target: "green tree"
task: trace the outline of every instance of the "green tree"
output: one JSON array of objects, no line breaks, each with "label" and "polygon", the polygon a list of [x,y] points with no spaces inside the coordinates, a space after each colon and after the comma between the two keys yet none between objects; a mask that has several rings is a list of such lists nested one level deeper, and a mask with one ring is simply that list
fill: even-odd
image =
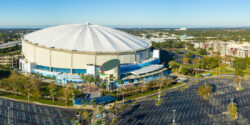
[{"label": "green tree", "polygon": [[184,57],[189,58],[193,58],[193,54],[189,52],[185,54],[184,53]]},{"label": "green tree", "polygon": [[192,64],[196,65],[200,63],[201,62],[200,58],[195,58],[192,60]]},{"label": "green tree", "polygon": [[96,103],[95,99],[91,99],[90,104],[94,106]]},{"label": "green tree", "polygon": [[203,98],[207,99],[212,92],[212,86],[209,84],[204,84],[200,85],[200,86],[198,90],[198,94],[202,96],[203,96]]},{"label": "green tree", "polygon": [[63,88],[63,97],[65,101],[65,105],[66,107],[69,99],[72,95],[73,91],[70,85],[67,85],[67,86]]},{"label": "green tree", "polygon": [[57,90],[56,92],[56,87],[55,83],[50,83],[48,87],[49,89],[50,96],[54,104],[56,94]]},{"label": "green tree", "polygon": [[92,113],[88,112],[87,113],[86,112],[84,116],[86,120],[87,118],[88,124],[91,124],[91,120],[93,116]]},{"label": "green tree", "polygon": [[189,64],[190,59],[185,57],[183,58],[182,59],[183,64]]},{"label": "green tree", "polygon": [[201,68],[206,69],[210,69],[218,67],[220,63],[220,59],[221,61],[220,57],[204,57],[201,61]]},{"label": "green tree", "polygon": [[102,125],[102,120],[100,119],[98,119],[95,121],[95,125]]},{"label": "green tree", "polygon": [[236,103],[231,103],[229,104],[228,105],[228,110],[230,115],[233,120],[237,119],[237,111],[238,109]]},{"label": "green tree", "polygon": [[203,49],[201,47],[198,51],[199,54],[202,55],[207,55],[208,54],[206,50],[207,49]]},{"label": "green tree", "polygon": [[18,91],[19,89],[20,91],[19,87],[20,87],[19,81],[20,77],[19,79],[19,74],[17,72],[13,71],[8,79],[10,84],[9,83],[10,89],[11,87],[14,93],[14,95],[16,95]]},{"label": "green tree", "polygon": [[190,68],[182,67],[181,70],[181,74],[188,75],[192,75],[193,74],[193,70]]}]

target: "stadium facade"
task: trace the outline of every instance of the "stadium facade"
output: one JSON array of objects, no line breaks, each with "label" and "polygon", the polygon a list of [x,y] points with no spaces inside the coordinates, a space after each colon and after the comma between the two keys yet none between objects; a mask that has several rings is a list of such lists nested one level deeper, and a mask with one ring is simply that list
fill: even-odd
[{"label": "stadium facade", "polygon": [[[24,58],[20,60],[20,68],[23,72],[34,73],[50,77],[55,77],[58,83],[67,83],[69,82],[78,83],[82,82],[79,74],[84,74],[96,76],[100,75],[104,78],[109,78],[110,76],[122,79],[123,83],[133,83],[147,79],[154,79],[166,73],[164,66],[159,64],[160,60],[160,55],[159,50],[152,50],[151,44],[125,32],[107,27],[86,23],[84,24],[76,24],[64,25],[47,28],[30,33],[22,37],[22,51]],[[100,68],[104,63],[117,58],[120,61],[119,65],[108,71],[101,71]]]}]

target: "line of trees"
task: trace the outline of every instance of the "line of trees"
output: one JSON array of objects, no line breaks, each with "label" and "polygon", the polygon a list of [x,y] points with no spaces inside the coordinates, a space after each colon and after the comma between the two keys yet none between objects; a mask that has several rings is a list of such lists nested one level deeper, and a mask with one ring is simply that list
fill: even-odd
[{"label": "line of trees", "polygon": [[153,42],[153,41],[151,42],[153,47],[159,49],[175,48],[182,48],[189,47],[193,47],[193,44],[189,43],[190,42],[185,42],[177,40],[166,40],[163,42]]},{"label": "line of trees", "polygon": [[249,69],[250,67],[250,58],[235,58],[233,62],[233,67],[235,70],[235,74],[236,76],[240,76],[243,77],[244,75],[243,69],[244,70]]},{"label": "line of trees", "polygon": [[56,100],[61,102],[62,101],[66,102],[65,103],[65,105],[67,105],[71,103],[69,100],[73,99],[73,95],[77,96],[81,94],[81,92],[79,90],[75,89],[73,85],[71,84],[65,85],[67,86],[60,86],[55,84],[57,83],[47,83],[43,82],[37,77],[32,75],[26,76],[22,75],[15,71],[12,71],[8,77],[0,79],[0,88],[4,90],[14,94],[15,96],[19,95],[27,97],[28,101],[30,99],[28,98],[41,99],[39,98],[47,99],[51,99],[54,104]]},{"label": "line of trees", "polygon": [[103,90],[102,93],[102,95],[111,95],[118,98],[118,99],[122,99],[124,97],[122,96],[127,97],[134,96],[144,93],[157,90],[159,89],[163,89],[164,88],[169,87],[175,84],[173,79],[171,78],[160,78],[162,79],[152,81],[145,84],[140,83],[139,85],[135,86],[125,86],[121,88],[118,89],[118,91]]},{"label": "line of trees", "polygon": [[[196,68],[208,70],[215,68],[219,66],[221,62],[221,58],[219,56],[213,57],[205,57],[201,59],[200,58],[196,58],[192,59],[193,58],[187,58],[189,57],[185,55],[182,59],[183,64],[185,64],[185,66],[181,66],[181,64],[180,64],[175,61],[171,61],[168,63],[170,68],[171,68],[172,72],[176,71],[182,74],[187,75],[194,75],[195,73],[194,67],[195,68]],[[189,67],[191,68],[188,68]]]}]

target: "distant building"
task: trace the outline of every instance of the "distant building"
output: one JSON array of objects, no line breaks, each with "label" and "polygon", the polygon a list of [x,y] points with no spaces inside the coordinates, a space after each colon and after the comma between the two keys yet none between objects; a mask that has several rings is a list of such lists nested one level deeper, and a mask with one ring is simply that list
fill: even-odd
[{"label": "distant building", "polygon": [[19,61],[20,55],[11,55],[9,56],[4,55],[0,56],[0,65],[4,66],[8,66],[12,68],[17,68],[19,64]]},{"label": "distant building", "polygon": [[186,31],[188,29],[184,27],[183,28],[175,29],[177,31]]},{"label": "distant building", "polygon": [[250,43],[246,42],[242,43],[231,42],[227,44],[226,49],[226,55],[235,56],[235,57],[239,57],[243,58],[250,57]]},{"label": "distant building", "polygon": [[194,48],[201,48],[208,49],[212,49],[213,52],[220,52],[221,56],[225,56],[227,55],[231,56],[244,58],[249,57],[250,57],[250,43],[246,42],[238,42],[232,41],[226,42],[215,40],[209,40],[211,41],[196,43],[192,43],[194,44]]}]

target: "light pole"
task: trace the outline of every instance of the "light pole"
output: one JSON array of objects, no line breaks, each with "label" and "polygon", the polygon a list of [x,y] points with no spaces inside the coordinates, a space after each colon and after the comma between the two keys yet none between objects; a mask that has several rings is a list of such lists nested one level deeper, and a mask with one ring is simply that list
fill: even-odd
[{"label": "light pole", "polygon": [[123,93],[123,106],[125,101],[124,95],[124,91]]},{"label": "light pole", "polygon": [[204,80],[205,78],[205,88],[207,88],[207,80],[205,75]]},{"label": "light pole", "polygon": [[233,112],[233,102],[234,98],[231,99],[232,110]]},{"label": "light pole", "polygon": [[195,67],[196,71],[195,69],[196,80],[198,83],[197,71],[197,69]]},{"label": "light pole", "polygon": [[72,96],[72,100],[74,106],[74,97],[75,93],[73,91]]},{"label": "light pole", "polygon": [[28,89],[28,103],[30,100],[30,94],[29,93],[30,89]]},{"label": "light pole", "polygon": [[158,89],[158,102],[160,99],[160,89]]},{"label": "light pole", "polygon": [[177,110],[173,110],[173,125],[175,125],[175,111]]},{"label": "light pole", "polygon": [[78,123],[80,123],[80,114],[79,111],[77,115],[76,115],[78,119]]},{"label": "light pole", "polygon": [[10,120],[10,109],[12,108],[8,107],[7,106],[8,112],[8,125],[12,124],[11,123]]}]

